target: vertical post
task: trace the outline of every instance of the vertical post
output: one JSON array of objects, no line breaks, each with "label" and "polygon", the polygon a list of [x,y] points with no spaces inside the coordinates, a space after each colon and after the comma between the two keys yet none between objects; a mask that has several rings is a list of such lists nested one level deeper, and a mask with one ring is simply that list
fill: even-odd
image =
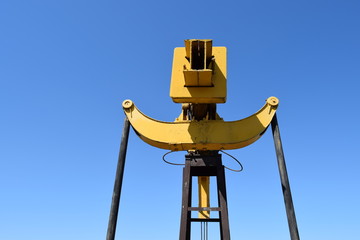
[{"label": "vertical post", "polygon": [[115,236],[117,221],[119,206],[121,192],[123,176],[127,148],[129,132],[130,123],[127,117],[125,117],[122,135],[120,148],[117,167],[115,180],[113,193],[110,213],[108,226],[106,240],[114,240]]},{"label": "vertical post", "polygon": [[279,171],[284,199],[286,210],[289,228],[290,232],[291,240],[300,240],[298,230],[293,203],[291,193],[289,181],[286,167],[284,154],[283,151],[279,128],[276,113],[272,120],[271,124],[272,128],[273,136],[276,152]]},{"label": "vertical post", "polygon": [[182,240],[190,240],[191,234],[191,211],[188,209],[191,205],[192,184],[191,167],[191,159],[186,159],[185,162],[185,166],[183,169],[183,180],[182,201],[181,217],[180,228],[180,234],[179,239]]},{"label": "vertical post", "polygon": [[228,215],[227,198],[226,191],[225,172],[224,167],[220,161],[220,165],[217,166],[217,178],[218,198],[219,206],[221,209],[219,213],[220,223],[220,234],[221,240],[230,240],[230,233]]}]

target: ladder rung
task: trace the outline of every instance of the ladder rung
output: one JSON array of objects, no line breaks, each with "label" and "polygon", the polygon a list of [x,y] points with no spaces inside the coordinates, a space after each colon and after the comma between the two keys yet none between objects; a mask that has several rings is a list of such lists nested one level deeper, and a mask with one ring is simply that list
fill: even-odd
[{"label": "ladder rung", "polygon": [[188,211],[221,211],[221,208],[219,207],[188,207]]},{"label": "ladder rung", "polygon": [[218,218],[211,218],[205,219],[207,218],[191,218],[190,221],[193,222],[220,222],[220,219]]}]

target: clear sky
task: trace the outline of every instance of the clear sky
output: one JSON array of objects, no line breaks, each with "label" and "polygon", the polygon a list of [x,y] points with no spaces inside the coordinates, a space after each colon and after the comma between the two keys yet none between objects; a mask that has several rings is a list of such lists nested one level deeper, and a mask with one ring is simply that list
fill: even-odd
[{"label": "clear sky", "polygon": [[[0,2],[0,240],[92,240],[105,239],[124,114],[121,105],[123,100],[129,98],[147,115],[163,121],[172,121],[180,114],[181,106],[172,102],[169,93],[173,48],[183,46],[183,39],[198,38],[214,39],[214,46],[226,46],[228,50],[228,102],[218,106],[218,112],[226,120],[237,120],[253,114],[264,104],[264,100],[270,96],[279,97],[278,117],[301,239],[311,240],[358,240],[360,235],[359,148],[359,136],[360,42],[360,1],[313,0],[295,1],[276,0],[198,1],[185,1],[43,0],[12,0]],[[178,239],[180,217],[182,168],[165,164],[161,159],[166,151],[146,145],[131,131],[128,149],[119,217],[117,239],[134,240],[150,239],[165,240]],[[226,172],[231,235],[233,239],[253,239],[288,240],[289,236],[271,132],[269,130],[261,139],[249,147],[229,152],[240,160],[245,167],[242,173]],[[183,162],[184,151],[169,157],[172,161]],[[230,158],[224,157],[224,164],[232,168],[237,166]],[[210,225],[211,230],[216,234],[217,225]],[[215,234],[208,239],[219,239]]]}]

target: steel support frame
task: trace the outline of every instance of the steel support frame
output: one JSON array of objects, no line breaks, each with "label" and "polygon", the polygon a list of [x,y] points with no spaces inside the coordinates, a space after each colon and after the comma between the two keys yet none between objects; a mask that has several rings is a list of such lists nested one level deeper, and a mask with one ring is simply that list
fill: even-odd
[{"label": "steel support frame", "polygon": [[[219,222],[220,230],[220,240],[230,240],[230,231],[229,226],[227,202],[226,187],[224,166],[222,165],[221,156],[217,151],[209,151],[209,152],[197,154],[189,154],[185,156],[185,166],[183,170],[183,180],[182,205],[180,227],[180,240],[190,240],[191,236],[191,222]],[[192,176],[215,176],[217,180],[218,202],[218,207],[200,208],[191,206],[192,192]],[[207,219],[193,218],[190,216],[192,211],[202,211],[219,211],[219,218],[211,218]]]},{"label": "steel support frame", "polygon": [[[201,154],[189,154],[185,156],[186,159],[183,171],[183,182],[182,205],[180,229],[180,240],[190,240],[191,234],[191,222],[199,222],[203,221],[220,223],[220,234],[221,240],[230,240],[230,235],[227,204],[226,187],[224,168],[221,159],[221,155],[215,151],[211,151],[211,154],[207,153],[203,155]],[[275,114],[271,123],[272,130],[276,153],[281,183],[284,199],[288,222],[291,240],[300,240],[295,213],[288,176],[277,117]],[[106,240],[114,240],[115,236],[119,207],[126,155],[129,133],[130,123],[127,117],[125,117],[118,160],[110,213]],[[219,207],[201,208],[191,207],[192,176],[216,176],[218,188],[218,201]],[[219,211],[219,218],[201,219],[195,218],[191,218],[191,211],[198,211],[200,210]]]}]

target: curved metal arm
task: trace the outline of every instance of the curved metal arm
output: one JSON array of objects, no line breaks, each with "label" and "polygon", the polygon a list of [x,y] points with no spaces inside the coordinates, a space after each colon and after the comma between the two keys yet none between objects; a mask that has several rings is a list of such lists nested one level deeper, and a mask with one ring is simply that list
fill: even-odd
[{"label": "curved metal arm", "polygon": [[269,125],[276,111],[279,102],[276,97],[269,97],[265,105],[255,114],[243,119],[236,121],[232,121],[226,122],[222,120],[183,121],[179,122],[163,122],[150,118],[139,111],[131,100],[124,100],[123,105],[124,111],[135,131],[142,140],[151,145],[160,148],[174,151],[191,150],[225,150],[241,148],[251,144],[261,137]]}]

